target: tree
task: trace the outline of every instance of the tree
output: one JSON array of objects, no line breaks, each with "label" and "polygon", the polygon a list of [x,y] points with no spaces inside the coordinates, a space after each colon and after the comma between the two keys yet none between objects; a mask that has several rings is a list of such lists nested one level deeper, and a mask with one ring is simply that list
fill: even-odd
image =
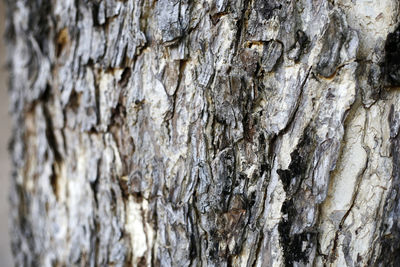
[{"label": "tree", "polygon": [[397,89],[400,83],[400,30],[397,25],[400,4],[394,0],[386,0],[375,3],[362,1],[196,0],[102,0],[8,0],[8,31],[11,111],[14,123],[12,145],[13,173],[11,197],[12,247],[17,266],[355,266],[398,266],[400,262],[400,205],[398,192],[400,188],[400,97]]}]

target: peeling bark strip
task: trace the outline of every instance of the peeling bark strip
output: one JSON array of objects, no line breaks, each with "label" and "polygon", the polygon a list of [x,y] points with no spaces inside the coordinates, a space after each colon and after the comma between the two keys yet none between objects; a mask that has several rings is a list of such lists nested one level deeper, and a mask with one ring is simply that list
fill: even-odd
[{"label": "peeling bark strip", "polygon": [[14,122],[12,145],[13,183],[11,194],[12,245],[16,266],[400,266],[400,153],[400,94],[394,87],[399,86],[399,4],[397,0],[368,1],[189,0],[52,0],[8,0],[8,31],[11,112]]}]

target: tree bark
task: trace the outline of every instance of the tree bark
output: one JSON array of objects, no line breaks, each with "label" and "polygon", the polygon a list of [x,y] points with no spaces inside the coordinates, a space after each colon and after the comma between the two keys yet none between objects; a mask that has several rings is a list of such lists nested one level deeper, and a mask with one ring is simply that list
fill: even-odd
[{"label": "tree bark", "polygon": [[400,53],[399,2],[395,0],[367,1],[335,0],[251,0],[8,0],[8,31],[11,112],[14,124],[11,146],[13,166],[11,195],[12,245],[16,266],[400,266],[400,134]]}]

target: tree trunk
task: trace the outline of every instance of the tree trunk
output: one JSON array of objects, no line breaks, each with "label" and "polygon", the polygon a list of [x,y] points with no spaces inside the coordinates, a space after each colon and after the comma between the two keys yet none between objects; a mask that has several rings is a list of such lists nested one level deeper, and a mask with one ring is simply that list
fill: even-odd
[{"label": "tree trunk", "polygon": [[337,0],[251,0],[8,0],[8,32],[11,111],[14,123],[11,147],[14,171],[11,193],[12,245],[16,266],[400,266],[400,261],[400,93],[400,53],[399,2],[395,0],[367,1]]}]

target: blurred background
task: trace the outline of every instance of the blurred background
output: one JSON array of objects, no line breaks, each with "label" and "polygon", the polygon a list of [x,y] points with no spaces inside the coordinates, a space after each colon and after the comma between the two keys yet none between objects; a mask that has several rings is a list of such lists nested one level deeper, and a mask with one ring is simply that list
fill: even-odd
[{"label": "blurred background", "polygon": [[3,267],[13,266],[10,248],[10,241],[8,227],[8,194],[10,174],[10,162],[8,152],[8,146],[11,129],[11,123],[8,114],[8,107],[7,84],[8,82],[6,66],[6,55],[5,46],[3,38],[4,34],[5,18],[5,11],[4,1],[0,0],[0,76],[0,153],[0,266]]}]

